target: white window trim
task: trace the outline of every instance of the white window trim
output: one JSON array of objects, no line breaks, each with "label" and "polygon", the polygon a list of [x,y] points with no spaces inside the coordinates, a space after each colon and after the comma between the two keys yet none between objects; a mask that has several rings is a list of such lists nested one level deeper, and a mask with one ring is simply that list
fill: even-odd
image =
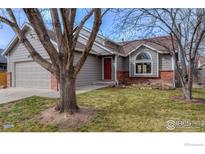
[{"label": "white window trim", "polygon": [[[152,56],[149,52],[143,51],[141,52],[139,52],[134,58],[134,75],[139,76],[149,75],[153,75],[153,65]],[[139,63],[151,63],[151,73],[136,73],[136,64],[138,64]],[[149,60],[136,60],[136,57],[140,54],[142,53],[145,53],[149,55],[151,59]]]}]

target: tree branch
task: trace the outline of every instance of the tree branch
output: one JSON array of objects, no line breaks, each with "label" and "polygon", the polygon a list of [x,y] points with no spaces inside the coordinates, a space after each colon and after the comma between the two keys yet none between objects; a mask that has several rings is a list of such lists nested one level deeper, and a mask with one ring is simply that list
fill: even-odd
[{"label": "tree branch", "polygon": [[101,9],[94,9],[94,20],[93,27],[92,31],[90,35],[87,43],[83,53],[82,53],[80,58],[76,65],[75,64],[75,69],[74,78],[75,78],[83,65],[89,53],[90,52],[96,37],[100,27],[102,21],[101,20],[102,18],[101,13]]},{"label": "tree branch", "polygon": [[78,26],[75,32],[74,39],[73,37],[74,46],[73,44],[74,48],[75,48],[77,41],[78,38],[81,30],[83,27],[83,26],[87,20],[91,17],[95,10],[96,9],[92,9],[82,20]]},{"label": "tree branch", "polygon": [[7,9],[7,12],[10,17],[13,21],[13,22],[8,19],[4,18],[5,17],[0,16],[0,21],[6,24],[11,27],[16,34],[18,38],[23,44],[26,48],[31,56],[33,60],[40,64],[41,66],[47,70],[52,73],[56,72],[55,71],[52,66],[52,64],[47,61],[41,57],[41,56],[33,47],[26,37],[24,32],[21,30],[16,22],[16,19],[13,13],[12,9]]},{"label": "tree branch", "polygon": [[63,46],[64,46],[63,42],[63,38],[61,26],[59,17],[58,12],[58,10],[56,9],[50,9],[52,19],[52,23],[54,31],[54,32],[56,36],[58,47],[59,52],[61,55],[63,51],[62,50]]},{"label": "tree branch", "polygon": [[36,9],[24,8],[24,11],[26,15],[36,32],[39,39],[43,45],[49,56],[52,62],[56,68],[59,67],[60,61],[59,56],[58,58],[58,53],[53,44],[48,34],[47,30],[45,26],[42,18],[40,12]]}]

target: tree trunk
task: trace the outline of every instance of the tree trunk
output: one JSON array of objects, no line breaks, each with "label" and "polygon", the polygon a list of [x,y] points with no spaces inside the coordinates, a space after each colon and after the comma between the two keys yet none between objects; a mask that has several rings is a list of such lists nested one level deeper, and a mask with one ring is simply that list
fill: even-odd
[{"label": "tree trunk", "polygon": [[60,113],[66,112],[65,113],[73,114],[77,112],[78,112],[79,108],[77,104],[76,94],[75,83],[76,83],[76,79],[71,77],[72,75],[67,71],[62,71],[64,72],[60,73],[60,101],[56,109],[60,111]]},{"label": "tree trunk", "polygon": [[192,94],[193,80],[193,67],[194,67],[192,63],[189,63],[188,68],[188,70],[187,81],[186,81],[184,86],[182,86],[184,95],[184,98],[189,101],[192,99]]},{"label": "tree trunk", "polygon": [[183,92],[184,96],[184,100],[185,98],[188,102],[189,101],[192,99],[192,89],[189,89],[189,87],[188,83],[184,86],[186,87],[182,87]]}]

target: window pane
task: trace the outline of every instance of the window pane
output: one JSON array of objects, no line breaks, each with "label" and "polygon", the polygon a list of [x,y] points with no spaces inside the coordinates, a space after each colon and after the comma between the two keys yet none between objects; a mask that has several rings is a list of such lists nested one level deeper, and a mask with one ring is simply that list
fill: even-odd
[{"label": "window pane", "polygon": [[151,63],[144,63],[143,72],[146,73],[151,73]]},{"label": "window pane", "polygon": [[4,69],[5,70],[7,70],[7,66],[5,64]]},{"label": "window pane", "polygon": [[139,74],[144,74],[151,73],[151,62],[146,62],[148,63],[136,63],[136,67],[135,70],[136,68],[136,73]]},{"label": "window pane", "polygon": [[145,63],[143,66],[143,73],[147,73],[147,65]]},{"label": "window pane", "polygon": [[142,52],[144,53],[140,53],[136,58],[136,60],[148,60],[152,58],[150,57],[149,54]]},{"label": "window pane", "polygon": [[137,74],[142,73],[142,68],[143,64],[141,63],[137,63],[136,66],[136,72]]}]

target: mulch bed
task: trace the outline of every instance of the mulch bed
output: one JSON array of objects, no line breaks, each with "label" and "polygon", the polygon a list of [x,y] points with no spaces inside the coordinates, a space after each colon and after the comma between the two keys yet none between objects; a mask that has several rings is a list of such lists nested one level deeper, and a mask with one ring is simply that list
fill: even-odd
[{"label": "mulch bed", "polygon": [[205,99],[199,98],[191,98],[193,99],[189,101],[185,100],[183,96],[172,96],[171,99],[175,101],[180,101],[192,103],[201,104],[205,104]]},{"label": "mulch bed", "polygon": [[42,124],[48,124],[58,126],[58,127],[63,129],[70,128],[77,128],[81,127],[85,124],[92,120],[93,120],[96,115],[96,110],[91,108],[85,107],[80,107],[80,108],[79,112],[72,115],[71,115],[64,113],[60,113],[57,111],[56,111],[54,107],[50,108],[49,108],[42,112],[39,117],[39,122]]}]

